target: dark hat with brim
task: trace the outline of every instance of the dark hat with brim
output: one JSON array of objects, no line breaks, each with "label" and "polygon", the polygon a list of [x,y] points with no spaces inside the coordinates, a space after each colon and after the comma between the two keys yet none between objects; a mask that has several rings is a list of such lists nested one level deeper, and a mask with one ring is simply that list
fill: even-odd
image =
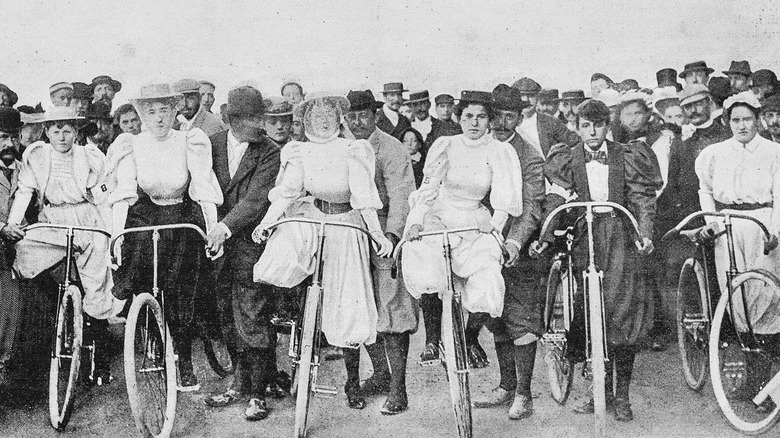
[{"label": "dark hat with brim", "polygon": [[732,61],[729,69],[722,72],[727,75],[734,74],[739,74],[747,77],[751,76],[751,68],[749,62],[745,60],[741,61]]},{"label": "dark hat with brim", "polygon": [[228,96],[227,106],[224,111],[225,114],[236,116],[263,116],[266,111],[266,103],[260,91],[251,86],[245,85],[229,91]]},{"label": "dark hat with brim", "polygon": [[382,107],[384,103],[379,101],[376,101],[372,92],[369,89],[361,91],[354,91],[350,90],[347,95],[347,99],[349,103],[349,111],[360,111],[368,109],[375,110]]},{"label": "dark hat with brim", "polygon": [[410,90],[405,89],[402,82],[393,82],[384,84],[382,94],[395,93],[400,93],[407,92]]},{"label": "dark hat with brim", "polygon": [[679,77],[683,79],[690,73],[696,71],[705,71],[708,75],[713,73],[715,69],[708,67],[705,61],[696,61],[685,65],[683,71],[679,73]]},{"label": "dark hat with brim", "polygon": [[105,83],[109,84],[115,92],[119,92],[122,88],[122,83],[106,75],[102,75],[94,78],[93,79],[90,85],[90,87],[93,91],[98,84]]},{"label": "dark hat with brim", "polygon": [[543,89],[537,82],[532,79],[527,77],[523,77],[515,82],[512,87],[516,89],[522,93],[528,95],[536,95]]},{"label": "dark hat with brim", "polygon": [[586,98],[583,90],[570,90],[564,91],[561,95],[561,101],[570,101],[581,102],[585,100]]},{"label": "dark hat with brim", "polygon": [[780,94],[775,94],[765,99],[762,105],[761,110],[762,113],[770,111],[780,112]]},{"label": "dark hat with brim", "polygon": [[454,98],[452,95],[448,94],[440,94],[435,97],[434,101],[436,105],[443,104],[447,103],[452,104],[454,103]]},{"label": "dark hat with brim", "polygon": [[15,106],[18,101],[18,95],[6,85],[4,84],[0,84],[0,91],[4,92],[9,98],[9,102],[11,106]]},{"label": "dark hat with brim", "polygon": [[404,102],[407,104],[428,101],[430,101],[430,98],[428,90],[424,90],[419,92],[410,93],[409,98]]},{"label": "dark hat with brim", "polygon": [[523,100],[522,99],[523,94],[518,90],[505,84],[500,84],[492,91],[492,104],[495,109],[521,112],[521,111],[529,106],[529,103]]},{"label": "dark hat with brim", "polygon": [[556,103],[560,100],[559,91],[558,89],[543,89],[538,93],[539,101]]},{"label": "dark hat with brim", "polygon": [[100,101],[98,102],[94,102],[89,105],[84,116],[89,119],[113,120],[111,113],[111,107],[105,102]]},{"label": "dark hat with brim", "polygon": [[15,109],[8,107],[0,107],[0,131],[7,133],[17,133],[24,124],[21,120],[21,116],[20,112]]}]

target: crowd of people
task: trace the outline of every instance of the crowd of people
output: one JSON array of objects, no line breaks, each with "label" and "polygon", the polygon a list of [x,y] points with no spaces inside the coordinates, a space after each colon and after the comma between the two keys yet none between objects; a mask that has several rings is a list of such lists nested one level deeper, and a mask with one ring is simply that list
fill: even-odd
[{"label": "crowd of people", "polygon": [[[236,371],[228,388],[204,399],[211,408],[246,402],[245,419],[258,421],[269,415],[267,397],[284,397],[290,390],[289,376],[276,368],[276,348],[280,321],[289,318],[315,269],[318,226],[300,223],[269,229],[282,216],[341,221],[365,228],[372,239],[351,228],[327,228],[322,265],[323,307],[322,330],[332,358],[343,358],[347,377],[344,388],[349,408],[364,409],[367,395],[387,395],[380,413],[393,416],[409,409],[406,375],[411,337],[423,322],[426,347],[418,354],[421,366],[441,359],[441,295],[448,281],[439,239],[422,232],[464,227],[480,229],[452,237],[452,271],[468,317],[466,340],[470,368],[490,365],[478,338],[483,326],[493,334],[500,378],[494,390],[473,398],[475,408],[508,407],[508,419],[519,420],[532,416],[531,379],[543,328],[543,297],[555,239],[551,233],[540,235],[540,225],[554,208],[572,201],[610,201],[624,206],[638,219],[640,244],[635,247],[633,232],[609,207],[596,211],[593,228],[597,266],[603,272],[608,355],[606,397],[609,410],[619,422],[634,419],[628,391],[638,349],[662,350],[672,326],[667,295],[669,283],[693,249],[685,243],[659,244],[660,236],[694,211],[738,211],[762,220],[777,241],[780,224],[780,118],[780,83],[772,70],[752,70],[748,61],[733,61],[720,77],[703,60],[657,71],[657,83],[642,87],[633,78],[617,82],[601,72],[591,75],[590,90],[559,91],[526,77],[487,91],[470,90],[431,97],[428,90],[409,91],[401,81],[384,84],[380,101],[371,90],[352,90],[345,96],[305,91],[298,81],[283,82],[278,96],[264,96],[250,85],[233,88],[215,115],[214,82],[186,78],[170,84],[148,84],[130,95],[128,104],[112,108],[122,84],[109,76],[51,85],[49,107],[22,105],[8,86],[0,84],[0,238],[0,385],[13,385],[9,374],[27,354],[20,339],[30,315],[44,311],[27,302],[32,291],[44,289],[65,253],[63,236],[51,230],[24,231],[25,225],[40,222],[98,227],[113,233],[139,226],[191,223],[205,230],[206,243],[181,230],[161,234],[160,280],[167,297],[165,309],[178,355],[179,391],[197,391],[200,387],[192,362],[192,344],[199,322],[208,322],[226,341]],[[89,336],[99,345],[94,384],[111,382],[110,360],[105,355],[109,323],[121,322],[132,295],[151,288],[151,247],[143,237],[127,235],[112,267],[107,238],[98,234],[77,234],[75,243]],[[780,270],[780,254],[764,254],[761,231],[752,224],[734,223],[739,266]],[[762,295],[749,307],[762,314],[756,333],[771,336],[780,333],[780,290],[773,296]],[[585,361],[583,321],[573,321],[571,358]],[[719,241],[714,248],[721,287],[725,287],[726,247]],[[360,345],[366,347],[374,372],[366,381],[360,381]],[[405,239],[400,275],[394,277],[391,253]],[[575,273],[587,264],[587,244],[575,247]],[[506,236],[507,261],[490,233],[494,231]],[[573,408],[576,413],[594,413],[592,398]],[[718,236],[717,221],[704,225],[702,235]],[[750,383],[753,396],[765,381],[756,377]],[[574,216],[561,219],[559,227],[575,224]]]}]

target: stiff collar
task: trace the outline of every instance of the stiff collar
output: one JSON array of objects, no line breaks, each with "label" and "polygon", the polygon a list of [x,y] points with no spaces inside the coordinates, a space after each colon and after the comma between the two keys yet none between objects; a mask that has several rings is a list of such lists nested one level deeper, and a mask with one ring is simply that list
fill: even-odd
[{"label": "stiff collar", "polygon": [[752,140],[746,144],[740,143],[742,142],[737,141],[735,137],[731,137],[731,143],[732,147],[736,150],[741,150],[743,149],[751,153],[755,152],[755,151],[760,145],[761,141],[769,141],[760,136],[761,135],[756,134]]},{"label": "stiff collar", "polygon": [[228,132],[227,136],[228,144],[229,146],[234,147],[239,146],[243,144],[247,144],[248,146],[248,142],[242,142],[238,140],[232,132],[232,129],[229,129]]}]

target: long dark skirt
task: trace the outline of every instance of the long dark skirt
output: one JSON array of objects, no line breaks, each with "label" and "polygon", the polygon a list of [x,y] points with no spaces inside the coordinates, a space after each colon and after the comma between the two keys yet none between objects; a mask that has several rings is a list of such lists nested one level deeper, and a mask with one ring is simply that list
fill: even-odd
[{"label": "long dark skirt", "polygon": [[[158,251],[158,286],[164,293],[165,315],[174,339],[191,339],[195,334],[195,310],[197,291],[201,270],[205,260],[204,241],[192,230],[161,230]],[[153,248],[151,231],[143,233],[132,233],[125,236],[122,251],[122,264],[114,276],[115,282],[114,293],[117,298],[124,299],[134,294],[152,291],[153,281]],[[203,217],[197,203],[188,200],[176,205],[162,206],[155,204],[146,196],[141,196],[137,202],[129,208],[126,224],[126,228],[183,223],[192,223],[204,229]]]}]

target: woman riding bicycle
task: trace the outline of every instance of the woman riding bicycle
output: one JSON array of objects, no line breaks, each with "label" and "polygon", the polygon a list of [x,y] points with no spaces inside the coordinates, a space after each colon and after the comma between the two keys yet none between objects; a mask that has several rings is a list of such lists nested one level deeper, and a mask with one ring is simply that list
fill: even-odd
[{"label": "woman riding bicycle", "polygon": [[[107,193],[105,156],[93,145],[73,147],[78,129],[86,121],[71,109],[55,107],[47,112],[44,120],[46,133],[51,143],[36,142],[29,146],[24,153],[18,181],[18,190],[9,214],[8,225],[18,226],[22,221],[34,191],[43,206],[39,216],[40,222],[108,229],[106,198]],[[124,303],[110,294],[113,283],[108,261],[108,240],[104,235],[76,231],[74,238],[76,249],[76,264],[83,291],[83,308],[87,315],[85,326],[89,327],[88,334],[98,345],[95,360],[96,365],[95,382],[109,383],[110,377],[109,364],[106,359],[104,344],[109,318],[120,312]],[[17,253],[14,268],[21,278],[32,278],[59,263],[65,257],[65,236],[62,230],[44,229],[31,230],[16,246]]]},{"label": "woman riding bicycle", "polygon": [[[780,150],[776,143],[757,135],[760,125],[758,117],[761,104],[752,92],[747,91],[728,98],[724,103],[724,117],[730,124],[734,137],[708,147],[696,158],[695,169],[700,181],[699,197],[702,210],[731,212],[751,216],[764,223],[773,237],[770,247],[777,247],[777,237],[780,232]],[[745,295],[749,299],[750,320],[761,347],[776,356],[780,356],[780,292],[768,285],[758,290],[756,283],[751,283]],[[738,270],[763,269],[775,274],[780,273],[780,253],[774,251],[764,254],[764,234],[756,224],[743,220],[733,220],[732,227],[736,262]],[[747,354],[747,380],[737,394],[751,399],[771,375],[771,363]],[[727,242],[721,238],[715,242],[715,258],[721,291],[727,291],[726,277],[729,261]],[[702,232],[706,236],[717,236],[723,222],[712,219]],[[748,332],[743,311],[735,311],[732,317],[739,332]],[[734,293],[732,297],[734,309],[743,309],[742,293]]]},{"label": "woman riding bicycle", "polygon": [[[341,116],[349,109],[349,103],[345,97],[315,94],[309,97],[296,108],[303,121],[308,142],[289,142],[281,152],[281,168],[276,184],[269,194],[271,205],[252,237],[260,241],[267,227],[282,216],[346,222],[365,227],[381,245],[377,252],[381,256],[388,256],[392,250],[392,244],[384,235],[376,213],[382,206],[374,180],[375,156],[371,144],[365,140],[351,140],[339,137]],[[375,342],[377,320],[367,238],[356,230],[326,226],[323,254],[322,277],[322,330],[330,344],[341,347],[354,347]],[[313,255],[317,247],[317,225],[290,223],[280,227],[268,240],[265,251],[254,268],[254,280],[285,288],[297,286],[315,271]],[[350,407],[362,404],[357,369],[348,367],[345,389]]]},{"label": "woman riding bicycle", "polygon": [[[411,242],[405,246],[402,261],[405,284],[412,295],[419,299],[422,294],[443,293],[447,287],[446,269],[441,251],[441,237],[420,238],[420,232],[463,227],[478,227],[481,232],[462,233],[451,237],[452,249],[452,270],[456,277],[455,287],[463,291],[462,302],[465,309],[472,313],[484,312],[498,318],[503,312],[505,286],[501,271],[501,250],[491,235],[485,234],[495,230],[501,232],[509,216],[519,216],[522,211],[522,182],[521,167],[517,153],[510,144],[495,140],[488,130],[488,124],[494,116],[491,93],[479,91],[464,91],[455,112],[460,118],[464,134],[436,139],[429,151],[425,162],[423,183],[409,198],[411,208],[406,225],[406,240]],[[481,202],[489,192],[493,216]]]},{"label": "woman riding bicycle", "polygon": [[[112,167],[112,177],[116,186],[109,197],[113,215],[113,232],[118,233],[126,228],[181,223],[191,223],[203,228],[208,233],[217,221],[217,205],[222,205],[223,195],[212,168],[211,143],[202,130],[194,128],[186,132],[173,130],[173,124],[183,96],[172,91],[168,83],[143,86],[138,97],[131,100],[147,130],[135,136],[127,133],[119,136],[109,148],[108,159]],[[159,246],[159,268],[161,289],[165,291],[165,311],[179,359],[180,391],[196,391],[200,386],[193,370],[191,358],[191,345],[195,332],[195,303],[196,291],[205,254],[203,241],[189,230],[168,230],[161,232]],[[152,289],[152,246],[148,234],[134,233],[127,236],[122,247],[125,258],[116,257],[121,264],[115,275],[116,281],[114,296],[124,299]]]}]

